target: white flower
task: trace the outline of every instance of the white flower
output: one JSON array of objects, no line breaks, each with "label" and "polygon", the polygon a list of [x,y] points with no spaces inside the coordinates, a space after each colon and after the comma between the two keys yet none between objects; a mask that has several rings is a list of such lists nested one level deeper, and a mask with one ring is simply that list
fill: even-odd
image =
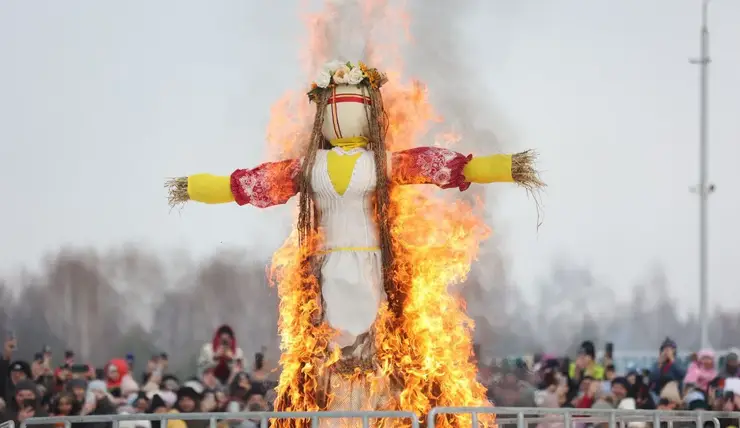
[{"label": "white flower", "polygon": [[343,65],[335,71],[333,77],[334,83],[339,84],[347,84],[349,81],[350,70],[347,65]]},{"label": "white flower", "polygon": [[355,67],[353,68],[352,68],[348,75],[348,83],[351,85],[356,85],[360,83],[365,77],[363,71],[359,68],[361,67]]},{"label": "white flower", "polygon": [[325,64],[324,69],[327,71],[331,74],[332,74],[340,68],[347,65],[346,64],[346,63],[342,61],[338,60],[334,60]]},{"label": "white flower", "polygon": [[320,88],[326,88],[330,85],[332,76],[331,75],[329,71],[323,70],[325,71],[321,71],[315,80],[316,85]]}]

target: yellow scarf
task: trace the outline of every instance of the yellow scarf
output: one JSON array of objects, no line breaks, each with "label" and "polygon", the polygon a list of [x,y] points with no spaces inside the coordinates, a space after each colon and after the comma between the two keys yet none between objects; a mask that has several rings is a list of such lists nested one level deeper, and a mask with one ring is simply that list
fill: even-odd
[{"label": "yellow scarf", "polygon": [[[339,195],[343,195],[346,191],[350,183],[355,165],[362,152],[350,154],[345,154],[332,150],[327,154],[327,167],[330,180],[334,189]],[[334,147],[347,151],[359,148],[363,148],[367,146],[368,142],[367,138],[361,137],[349,137],[330,140],[330,144]]]},{"label": "yellow scarf", "polygon": [[334,147],[338,147],[344,150],[350,150],[362,147],[366,147],[368,143],[368,139],[365,137],[359,136],[357,137],[349,137],[330,140],[330,144]]}]

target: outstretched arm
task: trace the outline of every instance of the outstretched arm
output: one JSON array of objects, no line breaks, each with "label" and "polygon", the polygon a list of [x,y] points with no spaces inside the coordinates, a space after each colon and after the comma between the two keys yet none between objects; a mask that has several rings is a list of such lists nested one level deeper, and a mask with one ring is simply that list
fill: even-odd
[{"label": "outstretched arm", "polygon": [[472,183],[484,184],[498,182],[513,182],[532,190],[545,186],[534,167],[535,154],[531,151],[514,154],[498,154],[478,157],[468,156],[443,148],[433,147],[420,147],[412,149],[393,153],[391,157],[391,173],[393,181],[397,184],[434,184],[444,189],[457,188],[464,192]]},{"label": "outstretched arm", "polygon": [[250,204],[262,208],[285,203],[298,192],[298,178],[300,171],[301,164],[300,160],[287,160],[285,161],[265,163],[253,169],[240,169],[235,171],[229,176],[217,176],[209,174],[198,174],[187,177],[176,178],[166,182],[166,186],[169,190],[169,204],[173,206],[192,200],[198,202],[209,204],[219,204],[231,202],[235,202],[240,205]]}]

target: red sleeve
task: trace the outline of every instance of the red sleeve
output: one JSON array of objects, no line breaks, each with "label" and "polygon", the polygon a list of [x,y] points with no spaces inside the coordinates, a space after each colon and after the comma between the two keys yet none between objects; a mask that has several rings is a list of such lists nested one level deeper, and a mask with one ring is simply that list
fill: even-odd
[{"label": "red sleeve", "polygon": [[231,188],[235,201],[240,205],[250,204],[262,208],[286,203],[289,199],[298,193],[298,180],[301,164],[300,160],[288,160],[284,161],[265,163],[253,169],[240,169],[231,174]]},{"label": "red sleeve", "polygon": [[576,406],[576,408],[591,408],[594,402],[594,397],[589,397],[588,395],[584,395],[578,402]]},{"label": "red sleeve", "polygon": [[470,182],[466,181],[463,172],[465,166],[472,157],[472,155],[467,156],[444,148],[432,147],[421,147],[393,153],[391,157],[391,174],[393,182],[397,184],[434,184],[443,189],[457,188],[463,191],[470,187]]}]

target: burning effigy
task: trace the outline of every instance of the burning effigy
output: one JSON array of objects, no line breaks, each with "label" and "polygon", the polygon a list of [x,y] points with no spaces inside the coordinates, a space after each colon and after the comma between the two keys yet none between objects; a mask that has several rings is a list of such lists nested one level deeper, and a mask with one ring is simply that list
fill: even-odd
[{"label": "burning effigy", "polygon": [[[476,364],[472,361],[471,320],[465,315],[464,304],[448,292],[448,286],[464,279],[488,228],[469,204],[441,199],[424,186],[463,191],[473,184],[514,183],[530,191],[544,186],[535,169],[533,152],[479,156],[466,155],[441,146],[415,147],[408,127],[414,127],[415,113],[425,102],[423,88],[418,86],[390,92],[390,107],[383,102],[388,75],[361,62],[334,61],[325,65],[312,85],[307,97],[316,107],[307,142],[297,157],[237,170],[228,176],[198,174],[171,180],[167,183],[171,205],[192,201],[210,204],[233,203],[264,208],[284,204],[295,197],[298,201],[298,216],[295,231],[273,258],[271,276],[280,296],[281,374],[275,408],[279,411],[363,410],[408,410],[422,416],[435,406],[487,406],[485,388],[476,381]],[[471,415],[449,415],[437,424],[443,426],[470,426]],[[377,420],[376,424],[391,425],[403,422]],[[286,425],[302,425],[301,421],[277,421]],[[481,417],[482,424],[494,421]]]}]

